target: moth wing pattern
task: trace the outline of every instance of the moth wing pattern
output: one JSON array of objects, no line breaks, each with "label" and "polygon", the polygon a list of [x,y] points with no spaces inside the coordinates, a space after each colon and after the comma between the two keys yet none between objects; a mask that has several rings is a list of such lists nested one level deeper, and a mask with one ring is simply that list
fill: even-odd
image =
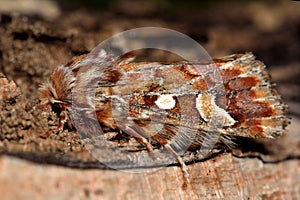
[{"label": "moth wing pattern", "polygon": [[[112,87],[113,92],[119,107],[127,108],[121,112],[128,114],[127,118],[122,118],[123,123],[131,123],[131,126],[136,126],[146,138],[152,138],[162,144],[167,144],[177,135],[189,138],[187,141],[194,145],[200,145],[205,136],[213,133],[222,136],[240,136],[254,138],[272,138],[282,134],[285,127],[288,121],[285,115],[285,106],[270,82],[264,64],[256,59],[250,52],[245,54],[238,54],[218,59],[213,60],[213,63],[194,63],[184,62],[168,63],[150,62],[128,63],[117,65],[116,68],[121,69],[126,75],[124,80],[119,79],[119,83]],[[218,112],[222,121],[215,131],[208,126],[207,118],[218,119]],[[215,103],[211,108],[217,112],[209,112],[204,117],[205,111],[201,112],[197,100],[201,94],[203,110],[208,105]],[[221,76],[222,83],[210,84],[214,70],[218,70]],[[211,68],[204,68],[211,64],[216,67]],[[195,71],[194,67],[200,67],[201,71]],[[204,101],[208,98],[202,98],[205,94],[211,101]],[[220,84],[224,89],[219,91]],[[180,133],[179,128],[186,130]],[[179,143],[187,140],[179,139]]]},{"label": "moth wing pattern", "polygon": [[41,104],[55,104],[61,109],[59,126],[56,131],[62,130],[66,121],[70,123],[81,133],[92,134],[104,133],[98,127],[118,130],[130,134],[146,146],[149,151],[153,151],[151,141],[154,141],[167,149],[181,164],[186,182],[188,176],[187,169],[179,154],[189,148],[198,149],[203,147],[209,149],[218,142],[231,145],[231,137],[266,138],[274,138],[283,133],[289,121],[286,116],[286,107],[270,82],[270,78],[263,63],[255,59],[252,53],[237,54],[209,61],[188,62],[188,61],[166,63],[162,62],[133,62],[134,55],[126,54],[116,59],[109,55],[103,50],[99,49],[73,59],[69,62],[54,69],[49,81],[40,88]]},{"label": "moth wing pattern", "polygon": [[[117,60],[113,58],[104,51],[100,49],[87,54],[77,57],[65,65],[60,66],[55,69],[48,82],[42,86],[40,90],[42,103],[57,103],[61,106],[63,121],[60,125],[61,130],[65,121],[69,121],[74,103],[82,107],[88,119],[90,113],[95,112],[97,121],[104,126],[115,129],[123,129],[130,127],[142,132],[141,136],[156,140],[161,144],[166,144],[179,134],[184,138],[191,138],[193,145],[201,144],[205,135],[215,133],[219,135],[236,136],[255,138],[273,138],[283,133],[288,121],[285,115],[286,108],[270,81],[263,63],[255,59],[252,53],[236,54],[211,61],[162,63],[158,62],[133,62],[134,54],[126,54]],[[215,81],[215,72],[219,72],[219,80]],[[211,131],[212,120],[216,127]]]},{"label": "moth wing pattern", "polygon": [[287,107],[283,102],[281,98],[270,81],[270,77],[265,69],[265,65],[260,61],[255,59],[252,53],[248,53],[243,55],[236,55],[232,56],[232,61],[224,62],[222,60],[216,60],[220,67],[226,91],[227,107],[227,112],[235,119],[237,119],[237,123],[230,127],[226,128],[227,133],[226,134],[234,136],[240,136],[252,138],[274,138],[284,133],[285,129],[289,122],[288,118],[286,116],[286,111]]}]

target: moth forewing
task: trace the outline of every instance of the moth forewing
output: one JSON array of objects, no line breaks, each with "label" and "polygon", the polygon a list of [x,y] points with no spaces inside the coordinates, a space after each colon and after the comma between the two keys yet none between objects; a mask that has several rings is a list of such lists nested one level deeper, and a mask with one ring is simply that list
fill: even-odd
[{"label": "moth forewing", "polygon": [[[41,101],[51,104],[63,102],[61,106],[60,124],[57,130],[61,130],[65,122],[69,120],[73,124],[75,123],[70,116],[73,108],[81,107],[85,112],[85,117],[94,116],[86,114],[94,112],[95,118],[105,130],[114,130],[118,129],[124,134],[129,134],[134,137],[152,152],[153,147],[150,141],[154,141],[167,149],[171,154],[175,156],[182,167],[185,178],[189,177],[186,168],[179,153],[191,148],[195,150],[204,146],[209,148],[216,143],[230,144],[230,138],[238,136],[253,138],[272,138],[283,133],[288,121],[285,115],[286,107],[271,84],[263,63],[256,60],[252,53],[237,54],[211,61],[162,63],[156,62],[144,62],[132,63],[133,56],[126,56],[116,59],[102,51],[98,50],[74,59],[65,65],[57,67],[46,84],[41,89]],[[94,132],[96,127],[87,130]]]}]

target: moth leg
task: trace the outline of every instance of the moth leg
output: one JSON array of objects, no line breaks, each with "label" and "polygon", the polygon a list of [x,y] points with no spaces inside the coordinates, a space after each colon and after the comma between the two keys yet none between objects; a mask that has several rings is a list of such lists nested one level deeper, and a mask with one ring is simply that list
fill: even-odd
[{"label": "moth leg", "polygon": [[151,156],[152,158],[153,156],[153,150],[152,145],[148,142],[146,138],[145,138],[135,130],[133,129],[129,126],[128,125],[125,129],[126,133],[127,132],[134,137],[142,144],[146,147]]},{"label": "moth leg", "polygon": [[49,136],[55,132],[59,132],[63,130],[64,126],[68,119],[67,112],[66,108],[64,107],[60,114],[59,120],[59,124],[57,128],[50,130],[49,130],[44,134],[40,136],[41,138],[45,139],[49,137]]},{"label": "moth leg", "polygon": [[189,177],[188,168],[181,157],[179,156],[169,144],[167,144],[163,146],[177,159],[177,160],[181,167],[181,168],[183,175],[184,182],[182,186],[183,189],[186,189],[189,182]]}]

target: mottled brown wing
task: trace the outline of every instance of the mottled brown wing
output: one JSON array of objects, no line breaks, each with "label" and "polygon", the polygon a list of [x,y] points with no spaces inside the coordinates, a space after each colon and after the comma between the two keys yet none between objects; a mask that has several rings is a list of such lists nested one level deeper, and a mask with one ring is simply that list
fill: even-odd
[{"label": "mottled brown wing", "polygon": [[250,53],[245,53],[217,59],[212,62],[204,62],[190,63],[186,62],[168,63],[149,63],[145,62],[137,63],[122,63],[115,67],[123,71],[123,76],[111,87],[100,87],[99,92],[111,98],[112,117],[116,122],[115,126],[122,128],[126,124],[135,127],[148,137],[152,137],[164,144],[169,139],[178,135],[178,131],[189,132],[188,136],[197,138],[204,134],[216,132],[223,135],[252,137],[272,137],[282,134],[287,123],[287,119],[285,115],[285,106],[271,84],[263,63],[259,61]]},{"label": "mottled brown wing", "polygon": [[233,61],[227,62],[223,62],[219,60],[218,64],[220,67],[226,90],[227,104],[227,111],[237,122],[232,126],[226,128],[227,134],[235,136],[241,136],[253,138],[273,138],[284,133],[284,129],[289,122],[286,116],[286,106],[274,88],[274,85],[270,83],[270,77],[265,69],[265,65],[261,61],[255,60],[255,57],[249,53],[237,57],[233,57]]}]

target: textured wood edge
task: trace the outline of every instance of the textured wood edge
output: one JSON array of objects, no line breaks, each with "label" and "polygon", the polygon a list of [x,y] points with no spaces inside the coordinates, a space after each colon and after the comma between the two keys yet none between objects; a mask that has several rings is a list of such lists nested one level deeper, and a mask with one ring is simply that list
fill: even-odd
[{"label": "textured wood edge", "polygon": [[27,161],[13,157],[5,156],[0,156],[0,166],[1,170],[0,181],[0,187],[1,199],[115,199],[300,199],[300,160],[289,160],[275,164],[266,164],[257,159],[242,158],[236,158],[229,154],[221,154],[221,155],[203,162],[195,163],[188,166],[191,178],[191,183],[186,191],[181,189],[182,179],[181,169],[177,166],[151,169],[129,170],[115,171],[117,170],[104,170],[92,169],[86,170],[61,167],[50,165],[37,165]]}]

